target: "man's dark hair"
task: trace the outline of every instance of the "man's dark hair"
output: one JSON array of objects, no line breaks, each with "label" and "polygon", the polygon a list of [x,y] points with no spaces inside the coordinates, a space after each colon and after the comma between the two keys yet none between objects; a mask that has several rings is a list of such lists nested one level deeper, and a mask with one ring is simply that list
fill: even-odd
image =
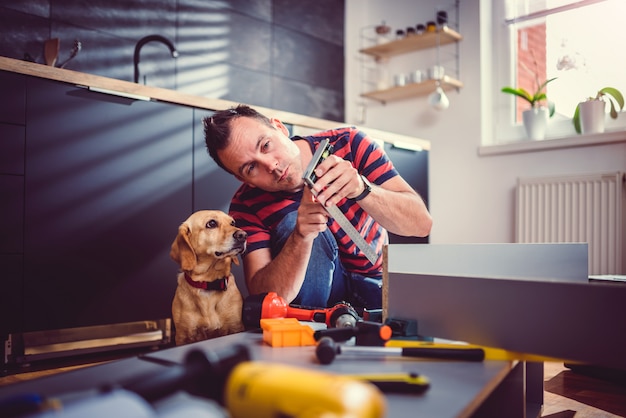
[{"label": "man's dark hair", "polygon": [[248,117],[256,119],[270,127],[274,127],[269,118],[249,106],[241,105],[224,110],[216,111],[213,115],[203,118],[203,122],[206,148],[209,154],[218,165],[224,170],[233,174],[229,169],[227,169],[217,155],[218,151],[225,149],[229,144],[231,132],[231,121],[239,117]]}]

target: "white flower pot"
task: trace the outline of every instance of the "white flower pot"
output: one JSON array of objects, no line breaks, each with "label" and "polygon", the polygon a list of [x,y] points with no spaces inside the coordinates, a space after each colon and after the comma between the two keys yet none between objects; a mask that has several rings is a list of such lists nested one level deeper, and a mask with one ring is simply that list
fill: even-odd
[{"label": "white flower pot", "polygon": [[526,132],[528,138],[534,140],[541,140],[545,139],[549,115],[548,109],[543,107],[538,108],[532,108],[527,110],[522,113],[523,118],[523,122]]},{"label": "white flower pot", "polygon": [[605,122],[605,102],[601,100],[592,100],[579,103],[579,111],[581,130],[581,134],[591,134],[604,132]]}]

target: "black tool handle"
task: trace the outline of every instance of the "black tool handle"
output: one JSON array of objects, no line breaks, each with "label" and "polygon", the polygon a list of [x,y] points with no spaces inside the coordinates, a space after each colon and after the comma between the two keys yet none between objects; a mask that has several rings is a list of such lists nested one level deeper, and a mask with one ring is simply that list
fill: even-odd
[{"label": "black tool handle", "polygon": [[483,361],[485,357],[484,349],[478,348],[434,348],[412,347],[404,347],[401,352],[403,356],[445,359],[471,361]]}]

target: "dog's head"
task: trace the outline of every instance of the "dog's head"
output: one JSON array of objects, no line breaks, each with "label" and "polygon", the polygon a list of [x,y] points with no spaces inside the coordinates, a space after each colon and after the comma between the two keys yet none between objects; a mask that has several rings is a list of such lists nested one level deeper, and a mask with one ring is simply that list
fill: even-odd
[{"label": "dog's head", "polygon": [[177,236],[171,246],[170,257],[179,264],[183,271],[191,271],[200,263],[210,262],[211,259],[223,260],[230,266],[231,261],[238,264],[237,255],[245,251],[247,235],[244,231],[236,227],[234,219],[222,211],[212,210],[201,210],[194,213],[180,225]]}]

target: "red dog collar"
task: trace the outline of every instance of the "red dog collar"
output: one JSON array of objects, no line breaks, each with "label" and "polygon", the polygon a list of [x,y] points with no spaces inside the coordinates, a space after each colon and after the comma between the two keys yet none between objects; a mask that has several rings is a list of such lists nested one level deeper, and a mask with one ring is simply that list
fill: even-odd
[{"label": "red dog collar", "polygon": [[227,289],[228,277],[224,277],[211,282],[200,282],[192,280],[190,276],[185,273],[184,276],[187,282],[193,287],[202,289],[207,290],[217,290],[226,291]]}]

